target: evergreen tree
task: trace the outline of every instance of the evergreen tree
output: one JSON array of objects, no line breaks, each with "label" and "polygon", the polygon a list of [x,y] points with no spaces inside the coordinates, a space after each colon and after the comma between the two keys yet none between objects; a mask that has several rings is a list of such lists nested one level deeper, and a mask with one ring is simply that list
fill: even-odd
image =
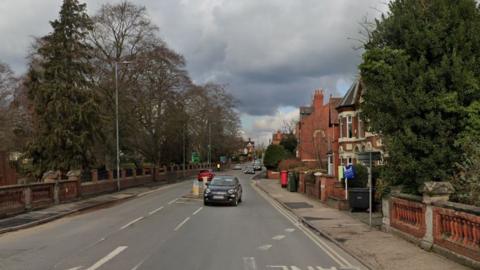
[{"label": "evergreen tree", "polygon": [[47,170],[59,170],[65,172],[71,169],[87,169],[94,163],[93,148],[94,142],[99,130],[98,124],[99,122],[97,102],[90,80],[93,73],[93,68],[90,63],[91,49],[84,40],[92,27],[92,23],[86,12],[86,4],[81,4],[76,0],[64,0],[61,8],[59,19],[50,22],[53,32],[39,40],[39,46],[35,58],[30,67],[29,97],[35,109],[36,136],[29,147],[29,154],[32,160],[37,176]]},{"label": "evergreen tree", "polygon": [[267,169],[277,169],[279,164],[281,160],[285,159],[287,157],[287,153],[283,146],[271,144],[266,149],[263,161],[264,164]]},{"label": "evergreen tree", "polygon": [[385,171],[394,184],[403,184],[413,192],[425,181],[438,181],[449,180],[455,173],[454,164],[462,159],[462,145],[466,141],[479,141],[480,115],[480,12],[474,0],[396,0],[389,3],[389,13],[376,20],[376,27],[370,34],[370,39],[365,46],[366,51],[363,56],[363,62],[360,67],[362,79],[366,86],[363,108],[364,115],[370,122],[371,128],[384,136],[389,156]]}]

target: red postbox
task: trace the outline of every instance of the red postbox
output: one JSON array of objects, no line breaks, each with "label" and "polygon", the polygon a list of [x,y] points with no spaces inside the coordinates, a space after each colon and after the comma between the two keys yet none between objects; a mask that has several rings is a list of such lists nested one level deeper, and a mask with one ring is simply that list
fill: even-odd
[{"label": "red postbox", "polygon": [[287,187],[288,179],[288,172],[286,170],[282,170],[280,174],[281,186],[283,188]]}]

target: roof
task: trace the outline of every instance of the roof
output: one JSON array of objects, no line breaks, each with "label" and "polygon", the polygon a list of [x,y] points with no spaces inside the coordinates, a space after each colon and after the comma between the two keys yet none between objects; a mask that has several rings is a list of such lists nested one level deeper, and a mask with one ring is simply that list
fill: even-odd
[{"label": "roof", "polygon": [[358,79],[354,81],[354,82],[345,95],[341,101],[337,106],[336,108],[348,107],[352,107],[355,106],[361,91],[361,81]]},{"label": "roof", "polygon": [[342,98],[335,98],[331,97],[329,101],[329,126],[331,126],[333,124],[338,124],[338,112],[334,109],[338,107],[342,100]]},{"label": "roof", "polygon": [[313,112],[313,108],[311,107],[303,106],[301,107],[300,108],[300,116],[301,118],[305,116],[309,115]]}]

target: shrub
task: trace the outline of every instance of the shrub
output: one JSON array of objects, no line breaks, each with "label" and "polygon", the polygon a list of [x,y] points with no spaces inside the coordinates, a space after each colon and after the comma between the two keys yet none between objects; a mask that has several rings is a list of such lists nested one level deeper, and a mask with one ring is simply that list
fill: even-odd
[{"label": "shrub", "polygon": [[273,144],[268,146],[265,152],[265,154],[263,162],[266,168],[271,170],[275,170],[278,169],[279,162],[285,158],[286,158],[287,154],[287,153],[283,147],[284,146],[278,145],[273,145]]}]

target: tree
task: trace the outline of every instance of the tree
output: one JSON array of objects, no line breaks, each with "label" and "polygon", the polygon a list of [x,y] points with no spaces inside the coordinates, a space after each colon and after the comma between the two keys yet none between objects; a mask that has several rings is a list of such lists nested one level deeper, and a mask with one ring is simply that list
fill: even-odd
[{"label": "tree", "polygon": [[86,12],[86,4],[81,4],[76,0],[64,0],[58,19],[51,22],[53,32],[41,39],[37,53],[38,63],[31,63],[29,74],[30,80],[28,86],[29,96],[35,111],[35,125],[36,131],[34,140],[29,146],[29,153],[37,176],[47,170],[58,170],[65,172],[71,169],[89,169],[94,163],[93,151],[97,133],[99,129],[98,102],[89,79],[92,77],[93,69],[90,63],[91,55],[91,48],[86,42],[86,36],[92,28],[92,23]]},{"label": "tree", "polygon": [[297,140],[296,136],[292,133],[287,133],[289,134],[283,134],[281,141],[280,140],[280,145],[282,145],[286,151],[288,151],[290,154],[295,156],[295,152],[297,147]]},{"label": "tree", "polygon": [[10,105],[13,98],[14,90],[16,86],[16,79],[12,71],[9,66],[0,62],[0,151],[10,150],[9,149],[12,143],[13,136],[12,131],[12,124]]},{"label": "tree", "polygon": [[287,153],[283,147],[284,146],[271,144],[266,149],[263,161],[264,164],[267,169],[277,169],[280,162],[282,160],[287,157]]},{"label": "tree", "polygon": [[440,0],[436,1],[398,0],[389,3],[389,13],[376,21],[376,27],[370,34],[370,39],[365,45],[365,51],[360,69],[363,82],[367,89],[362,107],[363,115],[373,130],[383,136],[389,155],[385,172],[394,184],[404,184],[406,188],[413,192],[425,181],[438,181],[451,179],[455,172],[454,164],[462,158],[462,141],[467,137],[479,139],[478,132],[470,132],[479,127],[480,97],[480,37],[480,12],[474,0]]}]

